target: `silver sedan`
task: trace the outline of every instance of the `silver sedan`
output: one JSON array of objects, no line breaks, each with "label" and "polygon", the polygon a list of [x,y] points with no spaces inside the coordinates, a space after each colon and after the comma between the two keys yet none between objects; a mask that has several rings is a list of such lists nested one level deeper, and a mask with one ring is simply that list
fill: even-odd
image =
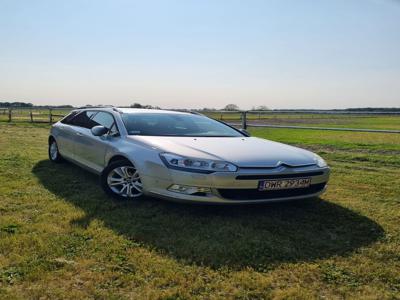
[{"label": "silver sedan", "polygon": [[102,186],[105,192],[119,199],[139,199],[147,195],[173,200],[208,203],[255,203],[309,198],[316,197],[325,191],[329,176],[329,167],[321,157],[309,151],[291,146],[255,137],[250,137],[248,133],[202,115],[186,112],[105,107],[74,110],[67,116],[52,126],[49,138],[49,157],[52,162],[70,161],[88,170],[100,175]]}]

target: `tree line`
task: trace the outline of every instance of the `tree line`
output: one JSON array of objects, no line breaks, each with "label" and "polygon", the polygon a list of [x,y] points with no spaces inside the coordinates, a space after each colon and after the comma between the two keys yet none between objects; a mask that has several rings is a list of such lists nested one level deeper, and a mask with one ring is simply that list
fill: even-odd
[{"label": "tree line", "polygon": [[[3,108],[66,108],[75,108],[71,105],[35,105],[31,103],[27,102],[0,102],[0,107]],[[394,107],[390,108],[386,107],[362,107],[360,108],[332,109],[329,111],[357,111],[372,112],[376,111],[385,112],[396,112],[400,111],[400,107]],[[197,109],[200,111],[221,111],[219,110],[228,111],[240,111],[241,109],[238,105],[230,103],[221,109],[206,107],[202,109]],[[136,102],[130,105],[131,108],[162,109],[158,106],[154,106],[146,104]],[[253,106],[251,110],[256,111],[275,111],[262,104],[261,106]],[[318,109],[282,109],[279,111],[301,111],[305,110],[310,111],[322,111]],[[87,107],[94,106],[92,105],[87,105]]]},{"label": "tree line", "polygon": [[31,103],[23,102],[0,102],[0,107],[5,108],[73,108],[73,106],[71,105],[35,105]]}]

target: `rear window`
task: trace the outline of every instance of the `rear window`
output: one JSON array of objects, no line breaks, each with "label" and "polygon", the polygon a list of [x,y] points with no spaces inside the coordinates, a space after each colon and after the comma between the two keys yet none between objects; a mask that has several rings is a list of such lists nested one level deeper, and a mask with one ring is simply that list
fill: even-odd
[{"label": "rear window", "polygon": [[72,112],[62,119],[60,122],[64,124],[70,124],[70,123],[75,116],[80,112],[78,111],[72,111]]}]

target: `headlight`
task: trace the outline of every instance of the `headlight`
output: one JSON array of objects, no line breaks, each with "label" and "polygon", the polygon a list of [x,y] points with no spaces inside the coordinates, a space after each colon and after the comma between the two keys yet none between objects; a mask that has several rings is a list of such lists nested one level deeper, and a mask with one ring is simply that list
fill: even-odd
[{"label": "headlight", "polygon": [[326,162],[323,158],[318,155],[315,154],[315,158],[314,159],[319,168],[327,167],[327,163]]},{"label": "headlight", "polygon": [[161,153],[160,157],[167,167],[175,169],[180,169],[184,171],[188,171],[204,173],[219,172],[233,172],[237,171],[237,167],[230,163],[222,161],[218,161],[201,159],[192,158],[180,156],[175,154],[167,153]]}]

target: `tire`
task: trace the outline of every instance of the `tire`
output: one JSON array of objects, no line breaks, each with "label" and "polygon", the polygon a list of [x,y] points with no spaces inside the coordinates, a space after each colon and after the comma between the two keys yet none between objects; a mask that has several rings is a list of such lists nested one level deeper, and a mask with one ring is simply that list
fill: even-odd
[{"label": "tire", "polygon": [[101,175],[100,181],[103,189],[108,195],[110,195],[116,199],[125,201],[130,200],[140,200],[144,198],[142,184],[139,173],[132,163],[126,160],[117,160],[119,161],[112,162],[104,169]]},{"label": "tire", "polygon": [[64,159],[63,158],[59,152],[57,143],[55,139],[53,138],[52,137],[49,141],[48,151],[48,155],[51,162],[58,163],[60,163],[64,161]]}]

